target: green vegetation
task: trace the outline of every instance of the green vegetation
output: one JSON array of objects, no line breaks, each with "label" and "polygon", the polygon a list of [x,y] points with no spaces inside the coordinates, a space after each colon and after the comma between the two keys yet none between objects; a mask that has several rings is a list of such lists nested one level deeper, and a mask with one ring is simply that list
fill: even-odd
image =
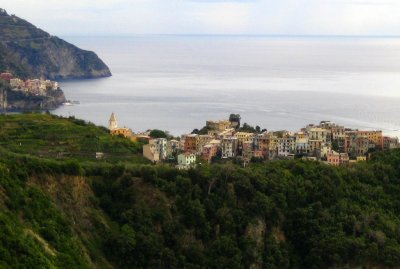
[{"label": "green vegetation", "polygon": [[[245,169],[230,163],[203,166],[187,171],[180,171],[165,165],[147,165],[130,157],[124,160],[95,160],[92,155],[84,157],[77,152],[94,151],[112,144],[117,151],[135,154],[140,146],[120,137],[111,137],[106,130],[76,119],[63,119],[51,115],[28,114],[0,117],[1,141],[5,141],[0,150],[0,268],[369,268],[396,268],[400,263],[400,150],[375,153],[371,161],[347,167],[331,167],[322,163],[298,160],[255,163]],[[62,152],[72,152],[68,157],[56,158],[36,153],[53,149]],[[90,135],[97,137],[99,142],[90,144]],[[68,134],[74,138],[68,141]],[[26,143],[23,148],[19,143]]]},{"label": "green vegetation", "polygon": [[[89,264],[83,257],[83,248],[80,244],[78,237],[73,231],[71,222],[67,217],[38,186],[31,185],[28,181],[28,174],[32,175],[34,169],[40,167],[39,163],[30,164],[22,163],[24,159],[14,159],[9,155],[6,161],[4,154],[2,160],[0,168],[0,268],[90,268]],[[52,171],[53,167],[47,166],[46,171]],[[25,159],[25,163],[29,160]]]},{"label": "green vegetation", "polygon": [[143,143],[134,143],[127,139],[116,136],[110,136],[107,128],[100,128],[94,125],[72,117],[68,118],[61,118],[57,116],[48,114],[28,113],[15,115],[0,115],[0,145],[4,148],[15,153],[28,154],[35,156],[46,158],[63,159],[72,159],[82,161],[91,161],[95,160],[96,152],[100,152],[104,153],[103,160],[112,162],[123,161],[132,162],[133,159],[136,162],[143,160],[141,157]]},{"label": "green vegetation", "polygon": [[205,126],[200,129],[201,130],[197,129],[197,128],[192,131],[191,134],[205,135],[209,134],[208,133],[211,129],[208,128],[210,127]]},{"label": "green vegetation", "polygon": [[239,128],[241,124],[240,125],[241,118],[240,114],[230,114],[229,119],[230,122],[236,125],[236,126],[234,127]]},{"label": "green vegetation", "polygon": [[[252,264],[260,264],[265,268],[320,268],[375,265],[394,267],[400,264],[400,239],[398,235],[400,203],[398,193],[400,189],[400,151],[389,152],[398,161],[387,164],[376,157],[373,162],[345,168],[333,168],[317,162],[285,161],[254,165],[245,170],[232,165],[208,166],[186,172],[179,172],[166,167],[144,167],[140,170],[127,170],[116,180],[105,181],[101,180],[96,181],[94,188],[103,210],[122,227],[128,225],[135,231],[136,258],[131,261],[122,258],[126,255],[116,250],[108,257],[119,263],[120,268],[153,267],[161,263],[163,268],[239,268],[248,267]],[[150,200],[143,192],[150,191],[154,194]],[[144,191],[140,186],[146,184]],[[123,196],[125,202],[120,203]],[[112,246],[119,248],[118,244]]]},{"label": "green vegetation", "polygon": [[168,135],[165,131],[157,130],[159,129],[155,129],[151,131],[149,135],[150,135],[151,138],[167,138],[168,136]]}]

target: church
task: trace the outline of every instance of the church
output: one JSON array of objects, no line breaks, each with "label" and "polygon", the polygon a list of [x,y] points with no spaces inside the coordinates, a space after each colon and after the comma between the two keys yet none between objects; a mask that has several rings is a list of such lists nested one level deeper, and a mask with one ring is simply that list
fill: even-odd
[{"label": "church", "polygon": [[136,141],[136,138],[133,133],[131,129],[125,127],[123,128],[119,128],[118,126],[118,122],[116,116],[113,111],[110,117],[109,122],[109,129],[111,134],[114,135],[121,135],[132,140],[132,141]]}]

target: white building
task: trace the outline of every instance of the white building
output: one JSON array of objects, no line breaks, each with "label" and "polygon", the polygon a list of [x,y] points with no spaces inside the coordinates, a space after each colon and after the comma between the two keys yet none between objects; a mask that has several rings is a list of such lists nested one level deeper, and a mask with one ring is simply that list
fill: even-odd
[{"label": "white building", "polygon": [[308,138],[299,138],[296,140],[296,144],[295,149],[296,154],[305,155],[309,153],[309,151]]},{"label": "white building", "polygon": [[238,144],[238,139],[235,137],[226,137],[228,138],[223,138],[221,143],[222,157],[223,158],[231,158],[236,157]]},{"label": "white building", "polygon": [[278,150],[278,156],[281,157],[288,157],[289,155],[294,153],[296,145],[294,136],[285,136],[287,137],[279,138],[278,137],[278,142],[277,146]]},{"label": "white building", "polygon": [[180,148],[180,141],[176,140],[171,140],[167,142],[167,155],[169,156],[174,154],[175,153],[179,152]]},{"label": "white building", "polygon": [[329,131],[325,129],[316,127],[311,127],[313,128],[309,128],[308,133],[309,138],[310,140],[321,141],[324,143],[325,143],[331,140],[329,138],[328,140],[328,135]]},{"label": "white building", "polygon": [[167,139],[163,138],[159,138],[157,139],[151,139],[148,144],[143,146],[143,156],[153,162],[156,162],[167,159]]},{"label": "white building", "polygon": [[196,162],[196,155],[192,153],[183,153],[178,155],[178,166],[176,166],[180,169],[187,169],[194,166]]},{"label": "white building", "polygon": [[331,146],[328,144],[324,144],[321,148],[320,157],[323,158],[327,158],[327,156],[332,150]]}]

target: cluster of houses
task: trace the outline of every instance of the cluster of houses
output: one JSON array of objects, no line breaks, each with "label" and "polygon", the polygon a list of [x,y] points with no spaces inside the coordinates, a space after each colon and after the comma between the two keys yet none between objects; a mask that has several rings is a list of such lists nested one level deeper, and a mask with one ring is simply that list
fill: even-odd
[{"label": "cluster of houses", "polygon": [[[245,165],[254,160],[292,159],[296,157],[324,161],[332,165],[337,166],[366,160],[371,152],[378,150],[400,148],[398,138],[394,138],[383,135],[382,131],[363,131],[346,128],[329,121],[323,121],[318,125],[311,124],[296,132],[283,131],[271,132],[265,130],[261,131],[244,131],[240,126],[240,116],[229,120],[207,121],[202,132],[183,135],[178,139],[157,138],[153,139],[147,136],[148,142],[143,148],[143,156],[154,162],[158,162],[175,159],[178,167],[184,169],[192,167],[198,162],[211,162],[217,159],[239,159]],[[113,134],[120,134],[128,131],[132,133],[129,129],[123,128],[119,130],[116,125],[111,125],[116,122],[114,114],[110,120],[110,129]],[[141,135],[146,138],[146,133]]]},{"label": "cluster of houses", "polygon": [[48,91],[53,90],[58,90],[59,86],[58,82],[44,79],[43,78],[37,79],[31,79],[23,80],[19,78],[15,78],[11,73],[5,72],[7,73],[0,73],[0,78],[8,82],[13,90],[25,92],[34,95],[41,96],[45,96]]}]

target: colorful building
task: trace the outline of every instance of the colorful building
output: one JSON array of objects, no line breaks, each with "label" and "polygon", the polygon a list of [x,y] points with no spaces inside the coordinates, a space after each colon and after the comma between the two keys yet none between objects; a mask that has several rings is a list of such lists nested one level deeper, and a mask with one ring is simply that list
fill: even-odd
[{"label": "colorful building", "polygon": [[345,165],[349,163],[349,157],[347,153],[339,153],[335,151],[332,151],[327,154],[327,163],[334,166],[338,166]]},{"label": "colorful building", "polygon": [[203,159],[210,163],[212,161],[213,157],[217,156],[218,152],[218,146],[214,144],[208,144],[203,147],[202,156],[201,154],[202,158]]},{"label": "colorful building", "polygon": [[296,145],[295,138],[294,136],[285,136],[281,138],[276,139],[278,140],[277,147],[277,153],[278,157],[288,157],[289,155],[294,153]]},{"label": "colorful building", "polygon": [[222,158],[231,158],[236,157],[237,153],[238,143],[238,139],[235,137],[225,137],[227,138],[223,138],[221,144],[221,154]]},{"label": "colorful building", "polygon": [[190,134],[185,137],[184,144],[184,152],[197,153],[198,146],[198,142],[199,138],[197,134]]},{"label": "colorful building", "polygon": [[392,149],[399,148],[399,139],[397,137],[395,138],[385,136],[384,138],[383,136],[383,149]]},{"label": "colorful building", "polygon": [[8,82],[10,82],[10,81],[13,77],[13,75],[11,73],[5,72],[4,73],[0,73],[0,78]]},{"label": "colorful building", "polygon": [[383,135],[382,131],[359,131],[356,133],[360,136],[364,136],[368,138],[370,146],[374,145],[375,148],[379,149],[383,149]]},{"label": "colorful building", "polygon": [[194,167],[196,163],[196,155],[191,153],[186,152],[178,155],[178,163],[177,168],[180,169],[187,169],[191,167]]},{"label": "colorful building", "polygon": [[218,121],[208,121],[206,122],[206,126],[209,130],[218,131],[216,132],[221,132],[231,128],[231,122],[228,120],[220,120]]},{"label": "colorful building", "polygon": [[156,139],[151,139],[148,144],[143,146],[143,156],[153,162],[158,162],[167,158],[167,139],[163,138],[160,138]]}]

